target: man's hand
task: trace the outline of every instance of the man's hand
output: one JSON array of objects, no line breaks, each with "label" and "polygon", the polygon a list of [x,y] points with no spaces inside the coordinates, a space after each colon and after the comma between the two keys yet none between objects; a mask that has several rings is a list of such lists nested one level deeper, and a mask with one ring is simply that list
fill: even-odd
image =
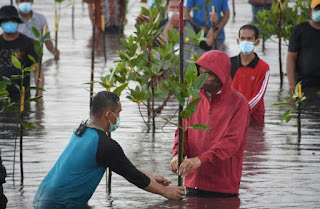
[{"label": "man's hand", "polygon": [[218,24],[218,17],[216,13],[210,13],[210,20],[212,24],[213,27],[216,27]]},{"label": "man's hand", "polygon": [[165,187],[163,196],[167,198],[168,199],[182,199],[185,194],[185,190],[184,187],[180,186],[167,186],[169,187]]},{"label": "man's hand", "polygon": [[55,60],[59,60],[60,52],[59,50],[55,50],[55,48],[52,52],[52,53],[54,56]]},{"label": "man's hand", "polygon": [[167,186],[172,183],[171,181],[167,179],[162,176],[156,174],[152,174],[154,175],[152,176],[154,180],[158,183],[164,185],[162,186]]},{"label": "man's hand", "polygon": [[184,160],[181,164],[179,168],[179,175],[183,177],[187,176],[191,170],[198,168],[200,165],[201,167],[201,162],[199,158],[197,157],[193,158],[189,158]]},{"label": "man's hand", "polygon": [[170,167],[171,171],[174,171],[172,172],[177,173],[178,167],[178,154],[176,154],[172,159],[170,163]]}]

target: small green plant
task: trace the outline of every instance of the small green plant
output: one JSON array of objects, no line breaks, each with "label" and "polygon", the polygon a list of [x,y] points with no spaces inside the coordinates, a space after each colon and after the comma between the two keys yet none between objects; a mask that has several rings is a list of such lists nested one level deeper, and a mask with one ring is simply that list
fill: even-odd
[{"label": "small green plant", "polygon": [[288,105],[292,107],[286,111],[285,112],[282,116],[281,121],[285,121],[288,123],[292,118],[296,118],[297,128],[297,132],[299,140],[301,136],[301,124],[300,113],[301,115],[300,108],[300,103],[307,99],[306,98],[301,90],[301,82],[300,82],[296,85],[295,90],[292,95],[287,95],[283,96],[287,99],[285,101],[273,104],[274,105]]},{"label": "small green plant", "polygon": [[274,105],[289,105],[293,107],[289,109],[282,115],[281,121],[285,121],[288,123],[294,116],[294,118],[298,118],[298,110],[300,103],[307,99],[305,97],[303,92],[301,92],[301,82],[300,82],[296,85],[295,90],[292,95],[287,94],[282,97],[286,98],[285,101],[273,104]]},{"label": "small green plant", "polygon": [[293,29],[295,26],[310,19],[310,4],[311,0],[285,0],[281,5],[281,23],[280,34],[279,31],[279,3],[273,3],[270,10],[262,10],[257,13],[257,23],[253,24],[259,29],[261,36],[265,37],[265,41],[272,38],[272,36],[278,37],[285,39],[286,44],[289,39]]},{"label": "small green plant", "polygon": [[[178,67],[179,61],[179,55],[175,54],[179,50],[174,47],[178,44],[179,38],[179,32],[175,30],[168,31],[169,40],[158,41],[163,44],[155,44],[156,37],[161,37],[163,28],[159,27],[161,12],[156,6],[152,6],[150,9],[142,8],[141,13],[146,21],[135,25],[137,32],[125,39],[120,39],[123,47],[119,52],[120,59],[115,68],[111,69],[111,73],[101,80],[100,84],[106,88],[114,87],[120,84],[128,88],[128,94],[127,98],[138,105],[140,111],[142,105],[146,106],[148,113],[148,123],[144,118],[143,114],[139,111],[149,131],[150,128],[149,121],[152,120],[152,132],[155,133],[155,117],[161,114],[161,112],[174,95],[175,88],[172,88],[173,82],[179,80],[179,71]],[[190,43],[197,44],[202,40],[207,40],[203,37],[204,33],[199,32],[199,34],[189,34],[196,40],[189,40]],[[127,85],[127,83],[135,83],[134,87]],[[195,61],[199,55],[195,55]]]}]

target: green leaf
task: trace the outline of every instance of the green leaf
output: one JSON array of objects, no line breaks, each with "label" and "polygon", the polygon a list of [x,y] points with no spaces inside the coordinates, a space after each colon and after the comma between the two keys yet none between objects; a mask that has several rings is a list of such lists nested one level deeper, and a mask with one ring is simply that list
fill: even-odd
[{"label": "green leaf", "polygon": [[26,101],[28,102],[35,102],[40,100],[43,96],[36,96],[38,97],[31,98]]},{"label": "green leaf", "polygon": [[34,126],[33,125],[29,123],[23,122],[21,125],[25,128],[29,129],[33,129],[36,127]]},{"label": "green leaf", "polygon": [[180,117],[185,120],[186,119],[190,118],[192,116],[192,112],[188,111],[189,110],[184,110],[180,112]]},{"label": "green leaf", "polygon": [[11,59],[13,64],[16,68],[21,70],[22,68],[21,64],[18,58],[13,55],[12,54]]},{"label": "green leaf", "polygon": [[113,92],[114,93],[118,95],[120,98],[121,93],[128,85],[128,83],[126,83],[116,88]]},{"label": "green leaf", "polygon": [[38,63],[34,60],[36,59],[31,55],[27,54],[29,55],[27,55],[30,60],[34,63]]},{"label": "green leaf", "polygon": [[24,68],[23,71],[26,72],[30,72],[35,70],[35,68],[33,67],[26,67],[28,68]]},{"label": "green leaf", "polygon": [[36,38],[40,38],[40,34],[39,30],[35,27],[32,27],[32,31],[33,33]]},{"label": "green leaf", "polygon": [[185,75],[185,81],[191,86],[197,78],[197,68],[195,64],[194,63],[190,63],[188,67]]},{"label": "green leaf", "polygon": [[193,98],[196,99],[198,97],[199,91],[199,90],[193,88],[193,87],[189,87],[191,88],[188,88],[188,91]]},{"label": "green leaf", "polygon": [[195,32],[190,29],[191,28],[186,27],[185,29],[188,33],[193,39],[197,39],[197,35],[194,33]]},{"label": "green leaf", "polygon": [[202,87],[206,80],[207,76],[206,72],[205,74],[202,74],[198,76],[196,80],[192,86],[193,88],[198,90]]},{"label": "green leaf", "polygon": [[189,127],[189,128],[203,130],[210,130],[211,128],[211,127],[206,125],[200,124],[194,124],[190,126]]},{"label": "green leaf", "polygon": [[292,110],[290,109],[286,111],[282,116],[281,121],[285,121],[284,120],[287,122],[289,122],[291,120],[292,116],[290,116],[292,112]]},{"label": "green leaf", "polygon": [[171,88],[175,96],[178,100],[180,105],[183,106],[184,106],[185,100],[183,96],[183,94],[181,90],[177,87],[175,86],[171,86]]}]

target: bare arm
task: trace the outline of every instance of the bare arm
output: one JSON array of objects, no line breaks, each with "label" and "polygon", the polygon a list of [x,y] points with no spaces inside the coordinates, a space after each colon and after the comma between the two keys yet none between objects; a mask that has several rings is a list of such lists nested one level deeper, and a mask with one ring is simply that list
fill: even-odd
[{"label": "bare arm", "polygon": [[295,88],[295,79],[296,61],[298,52],[288,52],[287,57],[287,61],[286,70],[289,86],[289,93],[293,93]]},{"label": "bare arm", "polygon": [[60,54],[59,50],[55,50],[54,46],[51,40],[47,40],[45,43],[46,47],[48,50],[49,51],[53,54],[56,60],[59,60],[59,56]]},{"label": "bare arm", "polygon": [[216,26],[218,22],[218,17],[216,13],[210,13],[210,18],[212,25],[212,26],[209,31],[207,35],[206,36],[207,40],[207,44],[208,46],[212,46],[213,45],[217,35],[218,31],[215,31],[214,29]]},{"label": "bare arm", "polygon": [[[37,86],[38,77],[39,71],[39,64],[37,63],[32,65],[35,69],[34,74],[35,87],[36,86]],[[42,89],[44,88],[44,77],[43,70],[41,70],[40,73],[40,78],[39,78],[40,80],[39,85],[38,87]],[[41,89],[40,91],[39,89],[38,94],[37,96],[41,96],[43,95],[43,91]]]},{"label": "bare arm", "polygon": [[149,192],[161,195],[167,198],[168,199],[181,199],[185,194],[184,188],[181,186],[166,186],[162,183],[159,183],[159,180],[163,179],[164,181],[169,182],[164,177],[157,175],[151,173],[140,169],[137,169],[142,172],[150,178],[150,184],[146,187],[143,189]]},{"label": "bare arm", "polygon": [[224,10],[223,13],[222,19],[221,17],[219,24],[218,22],[218,32],[217,30],[218,34],[224,27],[228,21],[230,16],[230,11],[228,10]]}]

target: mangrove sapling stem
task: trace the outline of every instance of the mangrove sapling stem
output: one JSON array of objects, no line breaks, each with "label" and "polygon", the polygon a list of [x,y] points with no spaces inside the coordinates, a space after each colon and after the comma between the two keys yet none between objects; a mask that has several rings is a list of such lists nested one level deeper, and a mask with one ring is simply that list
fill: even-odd
[{"label": "mangrove sapling stem", "polygon": [[[142,118],[148,129],[147,132],[151,131],[150,130],[150,126],[149,123],[146,122],[141,111],[140,103],[138,103],[138,108],[140,115]],[[148,112],[149,114],[149,109]]]},{"label": "mangrove sapling stem", "polygon": [[152,134],[154,138],[155,135],[155,113],[154,109],[155,111],[154,105],[155,107],[155,95],[154,82],[154,78],[152,75],[151,82],[151,95],[152,93],[151,97],[152,113]]},{"label": "mangrove sapling stem", "polygon": [[[43,43],[40,39],[40,51],[39,66],[37,78],[36,91],[36,97],[40,95],[38,95],[39,93],[39,88],[41,77],[42,64],[43,54]],[[44,25],[43,27],[43,31],[42,38],[46,33],[46,25]]]},{"label": "mangrove sapling stem", "polygon": [[23,115],[24,109],[25,91],[25,87],[23,86],[23,82],[24,74],[22,71],[22,77],[20,97],[20,109],[19,114],[20,132],[20,166],[21,180],[21,184],[23,184],[24,175],[23,168],[23,124]]},{"label": "mangrove sapling stem", "polygon": [[[181,0],[179,6],[179,22],[180,42],[180,64],[179,71],[180,69],[179,76],[179,81],[182,85],[183,84],[184,78],[183,72],[184,52],[183,54],[184,48],[184,38],[183,40],[184,34],[184,27],[183,14],[184,2],[185,1]],[[179,137],[178,164],[178,170],[183,160],[183,130],[181,129],[182,125],[182,119],[180,115],[180,114],[183,110],[183,106],[179,103],[179,114],[178,123],[180,128],[178,129],[179,131]],[[181,181],[183,181],[180,175],[178,175],[178,185],[181,186],[182,186],[183,182]]]},{"label": "mangrove sapling stem", "polygon": [[278,0],[278,10],[279,14],[278,23],[278,30],[279,42],[278,46],[279,50],[279,56],[278,54],[279,60],[279,67],[280,79],[280,83],[281,87],[283,83],[283,77],[282,64],[281,49],[282,49],[281,44],[281,39],[282,41],[281,35],[282,37],[281,28],[281,23],[282,19],[281,10],[281,0]]}]

